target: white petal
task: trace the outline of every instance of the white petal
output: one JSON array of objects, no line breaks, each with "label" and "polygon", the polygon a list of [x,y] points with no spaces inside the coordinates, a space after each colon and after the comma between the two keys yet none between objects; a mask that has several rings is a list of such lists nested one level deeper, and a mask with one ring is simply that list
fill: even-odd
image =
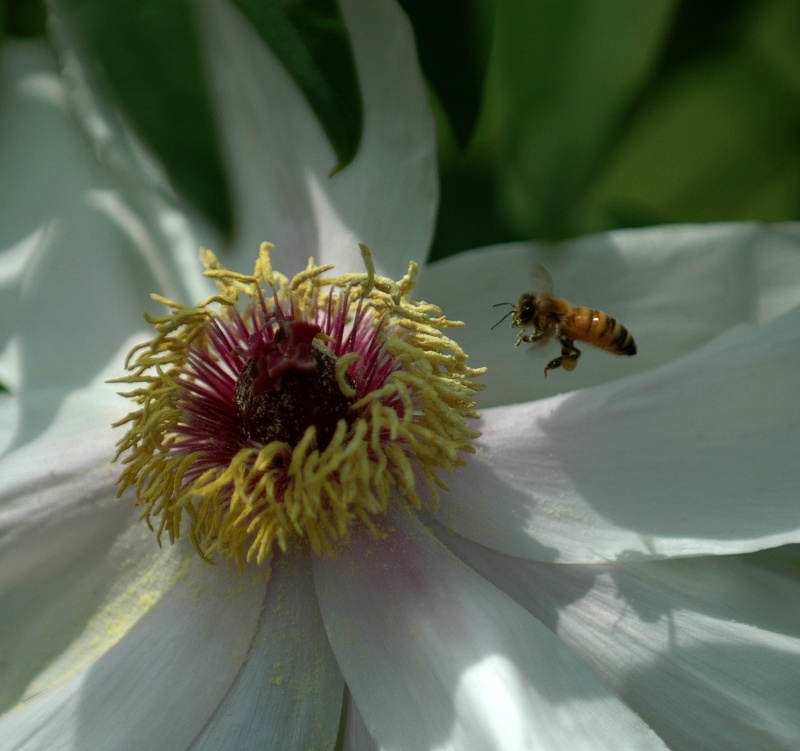
[{"label": "white petal", "polygon": [[545,627],[450,554],[416,518],[402,511],[390,514],[391,530],[385,540],[375,540],[363,531],[355,535],[352,544],[338,551],[336,560],[314,559],[314,574],[323,620],[339,665],[371,735],[383,749],[546,749],[664,748],[660,741],[582,662],[574,657]]},{"label": "white petal", "polygon": [[311,255],[344,271],[363,268],[357,242],[365,242],[373,249],[380,272],[396,276],[406,271],[409,259],[424,260],[432,234],[437,197],[435,135],[425,88],[416,60],[414,42],[409,23],[394,3],[383,0],[341,2],[353,44],[364,100],[364,133],[357,159],[338,175],[328,177],[337,160],[313,112],[285,70],[229,3],[215,0],[202,3],[207,11],[207,46],[218,111],[232,169],[238,228],[233,267],[249,270],[259,243],[266,239],[277,246],[275,265],[287,274],[303,268]]},{"label": "white petal", "polygon": [[794,749],[800,734],[800,587],[795,568],[764,567],[757,559],[726,557],[594,567],[535,563],[498,554],[459,538],[444,537],[457,553],[549,626],[582,657],[661,735],[670,747],[726,751],[758,749]]},{"label": "white petal", "polygon": [[[466,322],[467,326],[452,333],[471,357],[471,364],[491,366],[483,381],[488,389],[477,396],[481,406],[522,402],[639,373],[681,357],[740,325],[763,323],[800,304],[800,224],[765,226],[749,224],[713,224],[658,227],[605,233],[554,245],[530,243],[489,247],[446,259],[425,268],[415,295],[441,306],[449,317]],[[615,357],[586,346],[577,369],[570,373],[556,371],[543,379],[544,364],[560,352],[557,345],[514,348],[516,337],[509,320],[490,330],[510,308],[491,306],[504,301],[515,303],[522,292],[532,291],[534,266],[541,263],[552,273],[556,292],[576,304],[603,310],[621,321],[634,335],[639,351],[635,357]]]},{"label": "white petal", "polygon": [[331,749],[337,736],[344,685],[329,646],[321,620],[312,581],[310,564],[306,554],[293,554],[278,561],[272,568],[264,610],[247,660],[233,686],[200,736],[190,747],[190,751],[216,751],[227,748],[243,751],[259,751],[266,748],[304,751],[311,748]]},{"label": "white petal", "polygon": [[[39,433],[42,406],[49,410],[47,392],[4,399],[3,417],[27,417],[22,431],[16,423],[13,438],[0,461],[0,594],[3,613],[13,613],[15,617],[0,619],[0,654],[4,655],[0,672],[0,708],[12,706],[17,699],[73,675],[115,644],[171,583],[183,559],[173,551],[160,551],[151,533],[139,522],[130,497],[117,500],[114,483],[120,469],[109,464],[114,452],[111,421],[119,416],[119,398],[106,386],[75,393],[59,403],[56,420]],[[31,400],[39,409],[21,408]]]},{"label": "white petal", "polygon": [[348,698],[348,711],[343,749],[346,751],[379,751],[379,747],[375,742],[367,729],[363,719],[353,699],[350,695]]},{"label": "white petal", "polygon": [[[151,532],[138,522],[129,497],[116,501],[113,482],[119,470],[110,466],[113,449],[110,421],[120,416],[119,399],[107,385],[72,394],[62,402],[55,421],[35,437],[19,432],[0,465],[4,480],[0,508],[0,588],[3,612],[15,615],[0,622],[0,651],[3,655],[0,706],[9,713],[0,721],[0,737],[15,743],[14,748],[101,748],[113,736],[116,748],[149,748],[178,738],[184,745],[199,732],[236,675],[235,658],[244,659],[260,607],[252,592],[263,588],[263,572],[241,592],[244,580],[220,568],[221,575],[197,561],[194,552],[182,545],[160,550]],[[225,644],[209,658],[207,640]],[[9,403],[47,395],[27,394]],[[192,679],[191,660],[199,677]],[[214,678],[199,674],[206,668]]]},{"label": "white petal", "polygon": [[543,401],[486,410],[480,423],[479,453],[448,482],[451,490],[442,500],[438,519],[462,535],[512,555],[562,562],[599,562],[620,559],[746,552],[800,540],[800,506],[797,502],[797,458],[800,454],[800,402],[795,398],[800,364],[800,311],[799,307],[772,321],[717,340],[681,359],[634,377]]},{"label": "white petal", "polygon": [[[0,376],[13,390],[56,383],[62,386],[84,386],[109,359],[122,340],[141,327],[142,310],[150,304],[150,291],[176,292],[178,275],[165,259],[163,236],[175,240],[176,230],[148,227],[127,207],[109,175],[98,164],[68,115],[64,90],[56,74],[51,54],[43,44],[10,40],[4,45],[0,84],[0,107],[5,115],[0,122],[0,183],[4,197],[0,207]],[[165,211],[158,220],[170,224]]]},{"label": "white petal", "polygon": [[[52,515],[100,501],[107,495],[114,496],[114,481],[120,470],[111,464],[115,452],[114,444],[122,435],[122,431],[113,432],[111,424],[126,413],[126,404],[111,385],[104,384],[66,394],[60,388],[25,393],[17,398],[5,396],[2,412],[12,425],[0,463],[3,482],[0,486],[0,511],[8,521],[8,528],[17,531],[23,527],[47,522]],[[51,410],[57,413],[53,421],[47,419]]]},{"label": "white petal", "polygon": [[195,738],[224,698],[248,654],[263,603],[266,578],[263,570],[248,569],[243,576],[224,566],[211,567],[192,554],[171,587],[124,638],[89,667],[60,684],[46,686],[0,720],[0,736],[15,749],[61,748],[78,750],[111,747],[119,751],[164,748],[185,748]]}]

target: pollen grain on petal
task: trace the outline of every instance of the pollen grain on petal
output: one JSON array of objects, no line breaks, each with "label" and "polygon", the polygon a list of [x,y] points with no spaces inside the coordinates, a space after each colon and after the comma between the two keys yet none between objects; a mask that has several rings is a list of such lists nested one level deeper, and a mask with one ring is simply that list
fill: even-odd
[{"label": "pollen grain on petal", "polygon": [[409,300],[417,272],[415,263],[399,282],[376,275],[370,250],[362,245],[366,271],[326,277],[331,268],[309,261],[307,268],[290,279],[273,270],[269,243],[262,246],[252,276],[227,270],[209,249],[200,251],[206,275],[216,283],[219,293],[193,307],[155,296],[170,311],[161,317],[145,316],[155,331],[151,340],[136,347],[128,356],[128,374],[115,382],[127,384],[135,409],[116,424],[127,431],[118,443],[117,459],[124,465],[118,483],[119,494],[132,487],[144,519],[159,539],[174,542],[184,529],[201,556],[210,561],[218,555],[238,563],[268,561],[274,550],[306,544],[316,553],[334,555],[336,546],[347,542],[352,525],[362,524],[378,535],[379,517],[393,501],[421,509],[420,482],[424,481],[434,497],[445,484],[441,477],[463,464],[477,434],[466,421],[477,416],[474,407],[475,379],[485,370],[467,367],[467,355],[442,330],[455,326],[435,305]]}]

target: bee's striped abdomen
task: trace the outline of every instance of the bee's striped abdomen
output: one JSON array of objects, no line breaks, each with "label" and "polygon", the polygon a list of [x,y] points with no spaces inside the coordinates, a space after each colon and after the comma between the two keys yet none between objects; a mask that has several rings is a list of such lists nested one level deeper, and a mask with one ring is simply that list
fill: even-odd
[{"label": "bee's striped abdomen", "polygon": [[594,346],[615,354],[628,355],[636,355],[637,349],[633,337],[626,327],[610,315],[598,310],[584,307],[575,307],[562,328],[562,334],[570,339],[584,341]]}]

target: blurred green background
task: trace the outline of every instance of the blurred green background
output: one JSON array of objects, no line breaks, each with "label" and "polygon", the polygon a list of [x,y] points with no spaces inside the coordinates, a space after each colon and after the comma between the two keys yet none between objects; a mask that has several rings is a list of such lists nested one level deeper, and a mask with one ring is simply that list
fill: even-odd
[{"label": "blurred green background", "polygon": [[[626,0],[402,0],[401,4],[411,18],[439,125],[441,201],[433,258],[494,242],[522,239],[556,240],[607,229],[673,222],[796,219],[800,210],[800,4],[795,0]],[[227,234],[233,213],[218,206],[228,200],[216,154],[213,122],[200,135],[196,153],[173,153],[170,142],[186,148],[185,139],[147,136],[147,117],[132,114],[131,121],[145,123],[142,134],[166,164],[176,186],[202,184],[204,190],[183,192]],[[83,26],[86,38],[106,39],[109,14],[143,14],[157,6],[159,14],[186,13],[186,0],[62,0]],[[264,3],[300,27],[330,27],[337,13],[334,0],[277,1]],[[3,23],[6,34],[46,34],[45,13],[38,2],[6,0]],[[115,67],[105,60],[98,69],[111,70],[109,90],[129,108],[164,107],[164,102],[125,101],[138,73],[134,63]],[[119,19],[124,36],[95,54],[124,54],[125,47],[153,50],[152,26],[130,31],[135,24]],[[339,156],[358,143],[358,96],[346,95],[354,131],[339,138],[326,127]],[[314,52],[345,60],[340,38]],[[183,76],[203,75],[185,62],[191,51],[172,66]],[[343,118],[322,106],[316,110],[323,123]],[[233,0],[251,14],[256,0]],[[175,86],[191,92],[191,83],[176,79]],[[150,121],[171,122],[159,110]],[[269,25],[259,30],[270,45]],[[299,81],[305,72],[291,71]]]},{"label": "blurred green background", "polygon": [[473,138],[465,151],[458,150],[447,126],[442,124],[442,201],[434,255],[441,256],[467,247],[503,240],[536,238],[554,240],[613,228],[676,222],[797,219],[800,211],[800,4],[794,0],[621,0],[617,2],[497,1],[480,113]]}]

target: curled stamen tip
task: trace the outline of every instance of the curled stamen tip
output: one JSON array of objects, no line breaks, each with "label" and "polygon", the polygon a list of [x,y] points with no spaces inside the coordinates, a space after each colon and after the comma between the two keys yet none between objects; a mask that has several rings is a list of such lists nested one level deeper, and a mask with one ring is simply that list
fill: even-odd
[{"label": "curled stamen tip", "polygon": [[259,256],[255,264],[254,275],[257,278],[261,278],[272,284],[272,267],[270,253],[274,248],[274,244],[265,241],[260,244],[259,251]]},{"label": "curled stamen tip", "polygon": [[375,267],[372,253],[368,246],[364,243],[359,243],[359,247],[361,251],[362,258],[367,272],[367,281],[363,290],[363,295],[369,295],[373,288],[375,273]]},{"label": "curled stamen tip", "polygon": [[223,268],[215,253],[211,249],[201,246],[199,252],[200,260],[206,272],[210,271],[219,270]]}]

